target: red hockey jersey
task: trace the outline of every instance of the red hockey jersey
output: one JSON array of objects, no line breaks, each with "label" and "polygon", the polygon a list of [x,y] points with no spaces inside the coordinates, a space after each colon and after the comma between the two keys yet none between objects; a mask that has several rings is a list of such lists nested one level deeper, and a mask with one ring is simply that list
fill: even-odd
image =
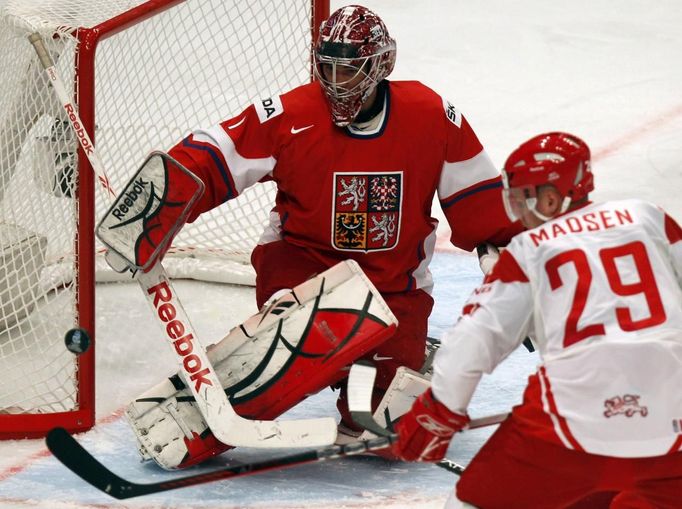
[{"label": "red hockey jersey", "polygon": [[190,220],[232,198],[259,181],[273,179],[278,189],[272,222],[260,241],[266,242],[281,238],[308,249],[330,266],[345,258],[354,258],[381,292],[398,292],[420,288],[429,289],[432,283],[428,265],[434,250],[437,221],[431,215],[432,200],[436,191],[452,231],[451,241],[456,246],[469,251],[485,240],[497,245],[504,244],[519,230],[507,218],[502,205],[500,177],[466,119],[453,105],[419,82],[389,82],[379,124],[370,131],[335,126],[332,122],[326,100],[318,83],[301,86],[285,94],[255,103],[240,114],[209,129],[196,131],[172,148],[170,154],[205,181],[207,191],[194,210]]}]

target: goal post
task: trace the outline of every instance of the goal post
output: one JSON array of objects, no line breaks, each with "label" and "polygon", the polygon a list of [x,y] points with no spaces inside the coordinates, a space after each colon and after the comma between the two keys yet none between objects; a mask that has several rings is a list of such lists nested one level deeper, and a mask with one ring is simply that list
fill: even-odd
[{"label": "goal post", "polygon": [[[116,278],[105,266],[102,247],[94,238],[94,226],[107,206],[97,193],[92,169],[41,68],[27,37],[38,31],[74,98],[82,123],[98,149],[115,190],[120,189],[151,150],[166,150],[194,128],[209,126],[238,113],[252,101],[286,91],[312,79],[311,46],[321,22],[329,15],[329,0],[255,0],[248,2],[209,0],[9,0],[0,14],[0,371],[0,438],[40,437],[56,425],[78,432],[92,427],[95,416],[95,283]],[[274,190],[272,185],[257,185],[183,229],[165,259],[172,275],[222,282],[253,283],[253,271],[248,260],[273,204]],[[78,358],[64,348],[64,333],[75,326],[90,331],[93,346]]]}]

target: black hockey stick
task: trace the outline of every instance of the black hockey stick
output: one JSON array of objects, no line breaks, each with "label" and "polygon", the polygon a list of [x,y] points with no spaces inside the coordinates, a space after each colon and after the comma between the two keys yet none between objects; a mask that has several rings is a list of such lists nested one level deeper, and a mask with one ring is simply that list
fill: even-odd
[{"label": "black hockey stick", "polygon": [[145,484],[133,483],[116,475],[96,459],[85,449],[63,428],[54,428],[47,435],[46,442],[49,449],[60,462],[92,486],[117,499],[126,499],[221,480],[250,475],[272,470],[287,468],[303,464],[345,457],[387,447],[396,440],[396,436],[391,434],[373,439],[339,446],[333,446],[297,453],[268,460],[232,466],[226,466],[214,471]]}]

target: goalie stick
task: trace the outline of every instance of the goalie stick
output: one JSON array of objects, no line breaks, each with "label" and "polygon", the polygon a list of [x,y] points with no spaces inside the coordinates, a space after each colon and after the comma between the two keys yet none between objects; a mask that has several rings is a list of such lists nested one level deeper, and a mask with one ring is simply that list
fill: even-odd
[{"label": "goalie stick", "polygon": [[[376,373],[376,367],[361,361],[354,364],[350,370],[347,384],[348,404],[352,419],[358,425],[380,437],[394,436],[392,430],[386,429],[377,422],[371,412],[371,399]],[[505,412],[471,420],[466,429],[473,429],[501,423],[508,417],[509,413]],[[463,472],[464,467],[446,458],[434,464],[458,475]]]},{"label": "goalie stick", "polygon": [[49,449],[59,461],[89,484],[116,499],[125,499],[177,489],[211,482],[256,474],[272,470],[288,468],[309,463],[341,458],[387,447],[397,439],[396,435],[389,435],[339,446],[333,446],[296,453],[268,460],[223,467],[213,471],[145,484],[132,482],[118,476],[101,463],[81,445],[64,428],[55,428],[47,434],[46,442]]},{"label": "goalie stick", "polygon": [[[333,443],[336,436],[336,422],[332,417],[291,421],[262,421],[245,419],[236,413],[229,401],[202,345],[196,339],[191,350],[183,353],[173,348],[179,368],[185,376],[186,384],[193,394],[199,408],[209,427],[218,440],[228,445],[256,447],[288,447],[321,446]],[[116,197],[105,171],[103,163],[86,130],[39,33],[33,33],[29,38],[73,128],[77,138],[109,200]],[[157,262],[148,272],[139,272],[137,279],[148,301],[153,306],[159,295],[154,289],[162,286],[167,290],[163,298],[166,303],[173,306],[177,320],[181,322],[188,337],[197,337],[161,263]],[[107,256],[109,262],[116,261],[121,273],[127,269],[119,262],[123,259],[119,256],[117,261]],[[155,311],[154,316],[165,332],[166,324]],[[194,378],[199,376],[204,383],[191,383]]]}]

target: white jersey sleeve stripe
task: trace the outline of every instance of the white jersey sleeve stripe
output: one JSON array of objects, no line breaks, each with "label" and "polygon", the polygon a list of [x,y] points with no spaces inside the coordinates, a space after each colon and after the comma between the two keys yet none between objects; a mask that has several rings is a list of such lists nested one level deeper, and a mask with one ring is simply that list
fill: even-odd
[{"label": "white jersey sleeve stripe", "polygon": [[276,163],[276,159],[272,156],[265,158],[246,158],[240,155],[237,151],[234,143],[224,130],[222,126],[218,125],[205,130],[198,130],[193,133],[193,137],[197,141],[211,144],[217,147],[221,153],[227,164],[237,191],[240,194],[245,189],[256,183],[266,176],[271,173]]},{"label": "white jersey sleeve stripe", "polygon": [[438,187],[438,194],[441,201],[445,201],[452,196],[485,181],[498,178],[500,175],[493,164],[490,158],[485,150],[481,150],[477,155],[467,160],[455,162],[445,162],[442,169],[440,181]]},{"label": "white jersey sleeve stripe", "polygon": [[433,230],[424,241],[423,245],[424,257],[412,275],[415,281],[415,288],[421,289],[431,294],[433,287],[433,278],[429,268],[429,266],[433,256],[437,239],[437,221],[433,224]]}]

